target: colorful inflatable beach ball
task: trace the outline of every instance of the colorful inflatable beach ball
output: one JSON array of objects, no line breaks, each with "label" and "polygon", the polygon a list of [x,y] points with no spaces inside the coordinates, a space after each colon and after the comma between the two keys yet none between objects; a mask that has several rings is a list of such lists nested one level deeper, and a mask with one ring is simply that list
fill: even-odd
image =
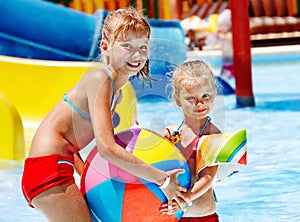
[{"label": "colorful inflatable beach ball", "polygon": [[[101,158],[95,147],[88,156],[85,164],[85,168],[81,180],[81,190],[86,200],[94,220],[95,221],[112,222],[131,221],[141,221],[145,222],[150,221],[165,221],[170,222],[179,220],[183,214],[181,210],[172,215],[164,215],[160,213],[161,204],[167,201],[163,193],[156,184],[149,182],[130,174]],[[189,167],[185,159],[178,149],[172,144],[157,134],[148,130],[140,128],[134,128],[129,130],[121,132],[115,135],[116,142],[129,152],[151,165],[162,170],[167,171],[180,168],[185,170],[185,173],[178,176],[179,183],[187,188],[190,188],[190,174]]]}]

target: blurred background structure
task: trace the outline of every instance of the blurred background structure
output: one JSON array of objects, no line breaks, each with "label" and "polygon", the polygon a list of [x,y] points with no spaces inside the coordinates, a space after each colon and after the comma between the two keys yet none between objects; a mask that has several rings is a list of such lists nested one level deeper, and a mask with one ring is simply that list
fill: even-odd
[{"label": "blurred background structure", "polygon": [[[0,13],[3,17],[0,21],[0,65],[2,69],[0,76],[0,122],[4,124],[3,138],[12,137],[10,145],[4,145],[18,148],[23,146],[18,138],[23,135],[23,125],[32,118],[38,118],[37,122],[46,114],[53,105],[61,99],[62,91],[67,90],[68,82],[67,77],[71,75],[75,82],[88,68],[88,62],[98,61],[100,53],[98,45],[103,22],[109,12],[121,8],[132,6],[142,11],[149,19],[151,29],[150,56],[149,60],[151,77],[157,80],[153,82],[153,87],[145,86],[134,80],[132,84],[138,99],[146,97],[170,98],[170,89],[166,87],[170,79],[170,74],[174,68],[188,57],[189,52],[196,53],[202,50],[222,50],[222,73],[215,73],[217,79],[222,86],[219,93],[224,94],[237,94],[237,105],[246,106],[254,106],[251,71],[251,47],[296,44],[300,44],[300,20],[299,16],[300,0],[149,0],[29,0],[0,0]],[[46,88],[49,94],[47,102],[42,95]],[[77,76],[73,76],[76,69]],[[28,133],[27,127],[24,134]]]},{"label": "blurred background structure", "polygon": [[[37,13],[43,4],[42,3],[38,9],[36,0],[30,2],[23,0],[16,1],[2,1],[2,10],[4,19],[0,23],[0,41],[4,38],[10,38],[5,34],[9,34],[2,26],[12,26],[18,19],[22,19],[22,23],[16,27],[20,29],[19,34],[24,32],[27,36],[42,35],[42,28],[48,32],[47,29],[55,29],[55,35],[68,39],[65,33],[74,34],[77,30],[81,32],[77,43],[73,43],[87,48],[82,48],[77,47],[75,51],[53,47],[46,42],[45,44],[50,47],[53,52],[65,54],[56,58],[60,60],[67,60],[66,55],[75,60],[90,60],[94,55],[96,48],[93,44],[89,50],[89,45],[85,45],[80,43],[87,42],[92,45],[90,36],[96,26],[101,31],[101,24],[97,24],[95,17],[99,19],[105,18],[107,12],[126,7],[132,6],[140,10],[153,21],[156,20],[169,22],[169,24],[180,23],[186,37],[185,41],[189,50],[201,50],[220,49],[222,44],[222,37],[219,31],[218,16],[226,9],[231,9],[231,1],[227,0],[38,0],[52,2],[61,5],[61,9],[52,10],[54,6],[47,5],[47,12],[43,5],[43,14]],[[300,0],[247,0],[249,16],[251,47],[296,44],[300,43]],[[28,40],[31,47],[37,46],[35,39],[23,39],[22,36],[16,36],[12,35],[17,42],[19,37],[23,40]],[[38,18],[51,22],[48,27],[41,25],[43,20],[39,22]],[[20,12],[20,9],[27,10],[22,16],[17,17],[16,11]],[[64,6],[81,13],[68,12],[64,9]],[[37,24],[40,24],[40,33],[34,29]],[[63,33],[58,33],[59,26],[63,29],[67,28]],[[65,43],[59,42],[67,48],[72,42]],[[34,27],[30,29],[25,30],[26,24]],[[7,10],[7,2],[10,2],[11,10]],[[0,48],[0,54],[6,54],[3,48]],[[36,36],[36,38],[45,38],[45,36]],[[14,14],[15,21],[10,18]],[[164,28],[169,25],[165,23]],[[40,48],[43,48],[43,41]],[[19,51],[24,50],[19,47]],[[17,34],[15,31],[11,34]],[[48,47],[45,51],[49,51]]]},{"label": "blurred background structure", "polygon": [[[216,16],[222,13],[226,9],[230,9],[230,0],[113,0],[49,0],[92,15],[98,8],[110,11],[125,7],[132,6],[144,11],[145,15],[151,18],[167,20],[177,19],[178,20],[189,20],[182,23],[183,27],[188,38],[190,49],[198,48],[203,49],[203,47],[210,48],[219,47],[211,45],[211,41],[205,41],[208,36],[216,33],[217,29]],[[251,43],[251,47],[297,44],[300,42],[300,20],[299,18],[300,0],[249,0],[249,5],[248,7],[250,19]]]}]

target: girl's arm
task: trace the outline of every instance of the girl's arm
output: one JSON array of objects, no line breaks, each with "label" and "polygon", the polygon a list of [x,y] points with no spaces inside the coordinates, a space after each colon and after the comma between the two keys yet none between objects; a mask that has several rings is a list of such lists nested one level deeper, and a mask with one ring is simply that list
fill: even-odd
[{"label": "girl's arm", "polygon": [[[185,172],[181,169],[180,169],[169,172],[162,171],[144,162],[130,153],[128,152],[116,143],[114,137],[114,129],[111,116],[111,107],[110,107],[112,92],[111,80],[107,76],[102,74],[96,79],[89,81],[91,85],[99,84],[95,86],[87,88],[87,92],[90,114],[92,121],[94,132],[99,153],[103,158],[120,168],[136,176],[155,183],[160,186],[166,181],[167,177],[170,177],[170,183],[163,191],[170,203],[171,203],[172,199],[176,199],[176,192],[186,191],[186,188],[180,185],[177,180],[178,174]],[[98,91],[92,91],[96,89]],[[124,112],[128,112],[125,109]],[[184,201],[188,202],[190,201],[186,200]]]},{"label": "girl's arm", "polygon": [[[218,166],[212,166],[204,168],[199,174],[198,173],[199,179],[192,187],[189,191],[185,193],[181,192],[181,195],[177,195],[180,197],[179,201],[173,201],[172,204],[172,208],[171,212],[173,213],[177,212],[180,208],[184,210],[185,211],[189,205],[186,205],[184,201],[181,201],[186,198],[190,200],[192,202],[191,203],[195,200],[200,197],[209,190],[212,186],[213,179],[215,178]],[[164,214],[170,214],[170,211],[167,204],[163,204],[161,209],[160,211]]]},{"label": "girl's arm", "polygon": [[209,167],[205,167],[202,171],[199,172],[198,177],[199,175],[199,180],[196,182],[194,184],[190,190],[188,191],[188,195],[191,200],[192,201],[200,197],[205,193],[212,187],[212,183],[216,175],[218,166],[207,166]]}]

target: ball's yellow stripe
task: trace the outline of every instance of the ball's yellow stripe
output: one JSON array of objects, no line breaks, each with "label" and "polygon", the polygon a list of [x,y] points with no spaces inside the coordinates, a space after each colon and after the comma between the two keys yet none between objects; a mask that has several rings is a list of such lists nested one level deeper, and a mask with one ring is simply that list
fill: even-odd
[{"label": "ball's yellow stripe", "polygon": [[169,160],[184,160],[184,158],[182,154],[176,150],[176,148],[168,141],[164,139],[152,132],[145,130],[142,129],[140,133],[136,142],[135,147],[133,154],[147,163],[150,164],[157,162]]}]

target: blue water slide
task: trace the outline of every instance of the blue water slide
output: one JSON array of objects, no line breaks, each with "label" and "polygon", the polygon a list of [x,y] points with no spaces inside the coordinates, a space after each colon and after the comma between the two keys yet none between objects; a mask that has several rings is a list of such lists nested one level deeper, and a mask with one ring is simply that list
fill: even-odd
[{"label": "blue water slide", "polygon": [[0,0],[0,13],[2,17],[0,21],[0,54],[18,57],[39,59],[52,60],[63,60],[84,61],[90,59],[90,51],[93,44],[95,29],[97,21],[95,16],[76,11],[56,4],[40,0],[12,0],[14,1]]},{"label": "blue water slide", "polygon": [[[49,2],[40,0],[14,0],[12,1],[0,0],[0,13],[2,17],[0,21],[0,54],[5,55],[27,58],[54,60],[91,60],[96,56],[98,48],[97,47],[99,32],[101,32],[103,22],[108,13],[106,10],[99,10],[93,15],[86,14],[66,7]],[[181,28],[178,22],[155,20],[151,20],[150,23],[152,27],[152,37],[180,43],[184,44],[183,33]],[[168,54],[169,47],[163,47],[163,54]],[[157,48],[154,50],[160,52],[161,48]],[[157,56],[152,53],[153,58]],[[174,54],[170,51],[169,54]]]},{"label": "blue water slide", "polygon": [[[97,10],[94,15],[84,13],[59,5],[50,2],[39,0],[0,0],[0,13],[2,17],[0,21],[0,54],[17,57],[50,60],[73,61],[90,61],[95,59],[100,54],[98,44],[103,22],[109,12],[104,10]],[[150,19],[151,30],[150,51],[150,57],[149,62],[151,75],[154,80],[152,89],[147,84],[143,87],[141,83],[135,80],[133,84],[139,98],[150,95],[166,97],[168,93],[166,90],[166,84],[170,80],[167,74],[172,71],[174,67],[186,59],[186,54],[187,48],[184,41],[185,37],[184,33],[180,25],[179,21],[167,21],[154,19]]]},{"label": "blue water slide", "polygon": [[[98,45],[103,23],[109,12],[105,10],[97,10],[94,15],[91,15],[81,12],[53,3],[41,0],[0,0],[0,13],[2,17],[0,21],[0,54],[17,57],[50,60],[73,61],[91,61],[96,59],[100,53]],[[149,21],[151,28],[150,51],[149,63],[151,76],[153,80],[152,88],[136,80],[131,81],[139,99],[145,97],[157,97],[170,98],[170,94],[172,90],[168,85],[172,72],[176,66],[183,62],[186,58],[187,47],[185,43],[185,35],[179,21],[170,21],[155,19],[150,19]],[[224,94],[230,94],[234,91],[229,87],[221,82]]]}]

